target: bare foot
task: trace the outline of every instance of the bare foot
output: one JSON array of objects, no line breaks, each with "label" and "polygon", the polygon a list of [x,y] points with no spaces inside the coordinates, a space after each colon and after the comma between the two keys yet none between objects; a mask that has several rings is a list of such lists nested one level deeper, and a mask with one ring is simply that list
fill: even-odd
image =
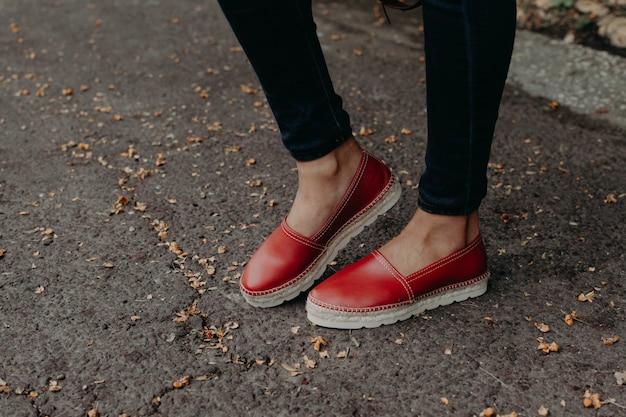
[{"label": "bare foot", "polygon": [[305,236],[310,237],[320,230],[335,209],[350,184],[359,165],[362,153],[361,149],[354,138],[350,138],[336,149],[323,157],[309,162],[296,162],[298,173],[298,190],[291,209],[287,217],[287,223],[292,229]]},{"label": "bare foot", "polygon": [[404,276],[414,273],[440,259],[464,248],[479,235],[478,211],[476,211],[468,215],[454,216],[435,215],[418,209],[413,217],[399,235],[383,246],[380,251],[395,268]]}]

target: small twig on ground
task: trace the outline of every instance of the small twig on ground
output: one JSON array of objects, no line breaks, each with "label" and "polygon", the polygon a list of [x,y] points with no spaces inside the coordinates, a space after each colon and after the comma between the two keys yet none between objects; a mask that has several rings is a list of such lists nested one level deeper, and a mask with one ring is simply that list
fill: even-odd
[{"label": "small twig on ground", "polygon": [[615,399],[608,399],[604,401],[602,401],[602,404],[611,404],[623,409],[626,409],[626,406],[619,404],[615,402]]},{"label": "small twig on ground", "polygon": [[511,388],[508,385],[494,375],[483,368],[481,367],[478,368],[490,376],[500,383],[503,386],[507,388]]}]

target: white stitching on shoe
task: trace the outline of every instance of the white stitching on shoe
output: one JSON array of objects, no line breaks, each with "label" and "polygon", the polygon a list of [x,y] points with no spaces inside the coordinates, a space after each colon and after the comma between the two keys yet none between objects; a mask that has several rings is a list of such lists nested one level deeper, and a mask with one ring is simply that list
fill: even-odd
[{"label": "white stitching on shoe", "polygon": [[297,232],[289,227],[285,220],[280,225],[284,233],[290,238],[297,242],[314,249],[320,250],[324,250],[325,246],[318,244],[313,240],[302,235]]},{"label": "white stitching on shoe", "polygon": [[378,262],[403,286],[407,294],[408,298],[408,302],[412,302],[414,298],[414,294],[409,284],[406,280],[389,262],[377,249],[371,253]]},{"label": "white stitching on shoe", "polygon": [[[339,214],[343,210],[354,193],[365,171],[365,169],[369,160],[369,155],[366,151],[362,151],[362,157],[358,168],[346,192],[328,220],[324,225],[312,238],[316,240],[317,238],[325,233],[335,221]],[[354,216],[358,217],[361,212]],[[343,226],[337,231],[339,231],[345,226]],[[329,240],[332,240],[332,236]]]},{"label": "white stitching on shoe", "polygon": [[467,246],[461,250],[445,257],[429,265],[424,268],[409,275],[405,279],[410,283],[419,279],[424,275],[428,274],[437,269],[439,269],[461,258],[466,255],[472,250],[479,245],[481,240],[480,234],[476,239]]}]

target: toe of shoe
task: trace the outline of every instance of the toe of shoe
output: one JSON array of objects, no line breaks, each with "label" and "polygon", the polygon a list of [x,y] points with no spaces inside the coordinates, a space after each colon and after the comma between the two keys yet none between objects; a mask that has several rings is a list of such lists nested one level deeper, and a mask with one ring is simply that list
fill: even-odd
[{"label": "toe of shoe", "polygon": [[387,269],[377,261],[375,254],[371,254],[361,260],[348,266],[314,288],[309,294],[309,302],[323,308],[341,311],[372,311],[391,307],[410,302],[412,298],[411,290],[403,282],[395,276],[396,272]]}]

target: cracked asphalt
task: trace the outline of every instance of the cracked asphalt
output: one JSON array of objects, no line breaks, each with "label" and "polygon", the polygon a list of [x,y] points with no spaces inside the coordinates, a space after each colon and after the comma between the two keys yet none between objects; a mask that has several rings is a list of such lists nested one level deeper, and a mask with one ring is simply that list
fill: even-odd
[{"label": "cracked asphalt", "polygon": [[[303,297],[268,311],[247,306],[238,290],[238,280],[250,255],[286,214],[296,186],[294,165],[283,148],[260,86],[215,2],[143,0],[97,2],[0,0],[0,353],[0,417],[127,416],[349,416],[459,416],[500,415],[537,416],[544,406],[551,416],[626,416],[626,283],[626,148],[622,92],[624,60],[559,44],[522,31],[503,100],[489,170],[490,189],[481,211],[492,276],[488,293],[477,299],[435,310],[396,325],[350,332],[319,328],[306,321]],[[344,248],[325,276],[356,260],[399,232],[415,209],[426,136],[424,68],[420,13],[392,14],[392,25],[381,24],[370,3],[321,1],[314,4],[320,37],[338,91],[344,96],[359,143],[387,161],[403,184],[402,201]],[[580,64],[588,70],[596,57],[605,63],[599,76],[608,80],[582,92],[589,99],[570,102],[567,88],[598,82],[593,71],[556,72],[550,65]],[[543,344],[557,343],[559,351],[542,351]],[[596,398],[597,409],[583,405],[585,398]]]}]

